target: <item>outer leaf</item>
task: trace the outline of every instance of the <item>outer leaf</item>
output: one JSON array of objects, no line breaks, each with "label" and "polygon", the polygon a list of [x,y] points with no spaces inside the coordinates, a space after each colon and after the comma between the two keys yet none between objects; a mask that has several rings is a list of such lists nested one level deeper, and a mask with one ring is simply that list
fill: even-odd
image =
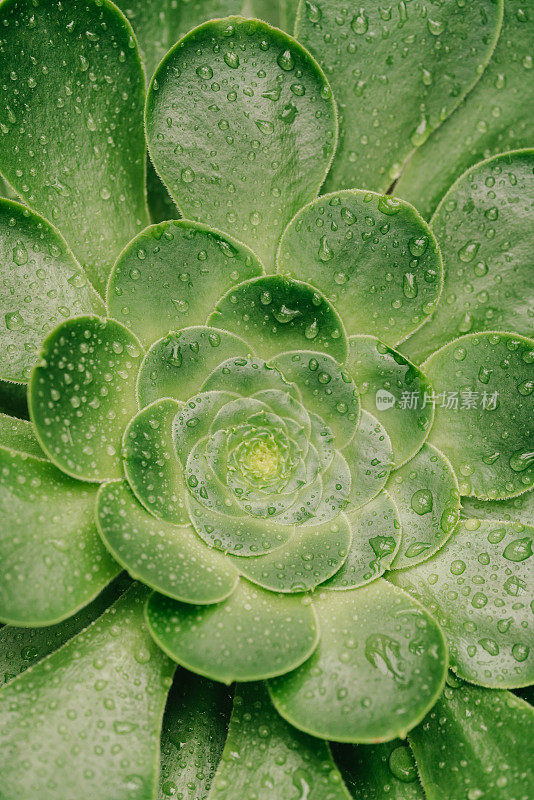
[{"label": "outer leaf", "polygon": [[35,435],[33,425],[28,421],[0,413],[0,446],[4,447],[42,459],[46,458],[44,453]]},{"label": "outer leaf", "polygon": [[149,514],[136,502],[125,481],[107,483],[102,486],[98,496],[97,519],[100,533],[106,546],[118,561],[137,579],[168,596],[185,602],[204,603],[215,603],[229,596],[235,587],[239,574],[221,553],[206,546],[190,526],[177,526],[156,518]]},{"label": "outer leaf", "polygon": [[427,225],[412,206],[392,197],[361,190],[348,190],[320,197],[298,212],[284,232],[277,255],[277,271],[307,282],[318,288],[333,304],[341,316],[349,334],[374,334],[392,346],[425,322],[432,311],[441,291],[442,264],[436,240]]},{"label": "outer leaf", "polygon": [[316,619],[309,599],[304,596],[274,594],[251,584],[242,579],[231,597],[221,603],[211,606],[194,606],[176,602],[157,594],[152,594],[147,607],[147,616],[151,632],[162,649],[183,666],[199,674],[229,684],[235,680],[249,681],[281,674],[295,668],[309,657],[317,645],[318,633]]},{"label": "outer leaf", "polygon": [[120,570],[101,543],[94,522],[95,489],[73,480],[45,461],[1,447],[0,452],[0,506],[2,521],[0,540],[0,560],[3,572],[0,590],[0,620],[16,625],[36,626],[53,624],[69,616],[92,600]]},{"label": "outer leaf", "polygon": [[510,688],[525,686],[534,682],[534,645],[531,627],[531,613],[527,592],[532,580],[532,553],[534,528],[514,523],[483,521],[474,518],[461,522],[443,549],[432,558],[416,567],[391,574],[391,580],[414,595],[435,614],[449,641],[452,667],[464,679],[484,686]]},{"label": "outer leaf", "polygon": [[402,529],[402,544],[392,564],[393,569],[407,568],[427,559],[442,547],[454,530],[460,515],[460,498],[457,479],[447,458],[439,451],[426,443],[413,458],[390,476],[386,486],[398,510]]},{"label": "outer leaf", "polygon": [[147,228],[125,247],[113,268],[107,290],[108,313],[131,329],[148,346],[166,334],[193,325],[204,324],[220,295],[242,281],[262,274],[263,270],[258,260],[248,248],[229,237],[202,225],[185,220],[163,222]]},{"label": "outer leaf", "polygon": [[[530,428],[532,420],[532,403],[531,396],[534,385],[534,341],[514,334],[497,332],[485,332],[464,336],[445,346],[432,355],[424,365],[437,397],[447,397],[453,392],[453,403],[444,401],[436,407],[435,419],[429,440],[449,458],[460,482],[460,492],[464,495],[473,495],[481,499],[497,499],[513,497],[527,490],[534,483],[534,467],[533,454],[529,452]],[[454,391],[459,392],[454,403]]]},{"label": "outer leaf", "polygon": [[431,386],[425,374],[400,353],[371,336],[351,336],[349,340],[349,355],[347,361],[347,369],[354,378],[357,384],[363,409],[373,414],[386,430],[390,438],[393,449],[393,467],[398,467],[413,457],[421,447],[429,433],[434,414],[432,403],[430,400]]},{"label": "outer leaf", "polygon": [[329,85],[317,64],[294,39],[262,22],[235,17],[213,20],[193,30],[171,50],[159,67],[149,89],[146,114],[147,135],[152,161],[185,216],[230,232],[253,248],[268,269],[272,270],[277,242],[284,228],[298,209],[316,195],[323,181],[336,145],[337,125],[334,103]]},{"label": "outer leaf", "polygon": [[[144,94],[144,77],[131,27],[113,4],[107,0],[88,0],[73,7],[48,0],[37,7],[31,0],[7,0],[1,5],[0,83],[4,88],[4,109],[1,128],[0,170],[26,203],[59,227],[98,290],[103,292],[112,262],[124,245],[147,221],[144,187],[145,144],[142,126]],[[51,60],[50,41],[54,42],[54,56]]]},{"label": "outer leaf", "polygon": [[523,494],[515,498],[509,500],[497,501],[481,501],[474,498],[462,498],[462,515],[467,518],[474,517],[486,519],[509,521],[517,522],[534,526],[534,491],[528,491]]},{"label": "outer leaf", "polygon": [[270,797],[285,798],[306,798],[310,800],[351,800],[333,760],[327,744],[297,731],[286,723],[276,712],[271,703],[265,686],[260,683],[237,686],[227,740],[208,800],[233,800],[237,797],[258,798]]},{"label": "outer leaf", "polygon": [[412,752],[407,743],[395,739],[384,744],[369,746],[334,745],[334,756],[354,800],[382,800],[386,797],[390,800],[427,800],[420,783],[417,779],[418,775]]},{"label": "outer leaf", "polygon": [[533,328],[529,299],[534,292],[534,272],[531,267],[531,258],[534,245],[534,150],[525,150],[497,156],[474,166],[460,177],[443,198],[430,223],[439,243],[443,258],[444,282],[442,299],[428,324],[402,345],[403,352],[418,363],[444,344],[462,334],[492,329],[510,330],[529,336]]},{"label": "outer leaf", "polygon": [[396,186],[396,193],[414,203],[423,215],[428,218],[452,183],[469,167],[482,159],[512,149],[532,146],[532,127],[534,123],[534,82],[532,78],[532,39],[534,32],[534,17],[523,0],[505,0],[502,29],[490,61],[478,83],[452,115],[408,161]]},{"label": "outer leaf", "polygon": [[105,800],[144,800],[154,795],[158,775],[159,736],[165,698],[171,682],[174,666],[149,638],[143,618],[143,604],[147,590],[137,584],[87,630],[68,642],[65,646],[18,677],[0,691],[0,730],[3,744],[0,754],[3,799],[8,800],[30,800],[37,795],[43,800],[78,800],[82,797]]},{"label": "outer leaf", "polygon": [[378,495],[385,485],[391,470],[393,459],[393,453],[390,439],[384,427],[368,411],[363,411],[355,435],[349,444],[343,449],[342,453],[350,468],[351,480],[348,508],[349,512],[359,509]]},{"label": "outer leaf", "polygon": [[497,800],[513,800],[530,797],[534,788],[534,774],[530,757],[532,737],[534,730],[534,710],[527,703],[507,692],[488,691],[471,686],[453,678],[434,708],[422,724],[410,733],[410,742],[415,754],[426,797],[430,800],[442,800],[446,798],[491,798]]},{"label": "outer leaf", "polygon": [[23,383],[27,381],[31,370],[35,363],[45,334],[67,317],[104,310],[102,301],[92,288],[61,235],[44,219],[18,203],[0,199],[0,304],[2,311],[0,322],[0,371],[2,378]]},{"label": "outer leaf", "polygon": [[125,426],[138,410],[135,389],[142,351],[139,341],[119,323],[94,316],[76,318],[63,323],[48,336],[43,345],[42,360],[33,370],[29,387],[30,414],[41,445],[47,454],[64,472],[80,479],[98,481],[122,476],[120,453],[122,436]]},{"label": "outer leaf", "polygon": [[259,355],[268,359],[289,350],[312,348],[317,351],[326,352],[339,362],[343,362],[347,355],[347,339],[341,318],[326,298],[308,284],[279,276],[268,276],[249,280],[232,289],[217,302],[215,310],[208,319],[208,324],[228,330],[245,339]]},{"label": "outer leaf", "polygon": [[451,0],[429,7],[404,4],[384,8],[372,0],[362,0],[356,7],[341,0],[300,1],[295,34],[324,67],[331,82],[341,115],[339,148],[326,184],[328,189],[341,189],[355,186],[384,191],[400,173],[404,161],[451,113],[476,82],[490,57],[499,34],[502,17],[502,2],[482,0],[461,4]]},{"label": "outer leaf", "polygon": [[442,633],[434,620],[426,610],[402,591],[380,579],[368,585],[348,592],[323,592],[313,599],[321,630],[321,641],[313,656],[297,670],[269,682],[272,699],[277,709],[291,724],[313,735],[337,741],[371,743],[405,736],[407,731],[417,724],[432,706],[443,687],[447,663],[447,649]]},{"label": "outer leaf", "polygon": [[165,800],[182,796],[182,800],[206,800],[211,785],[225,745],[232,702],[231,693],[226,687],[179,669],[168,699],[162,726],[160,788],[157,800]]}]

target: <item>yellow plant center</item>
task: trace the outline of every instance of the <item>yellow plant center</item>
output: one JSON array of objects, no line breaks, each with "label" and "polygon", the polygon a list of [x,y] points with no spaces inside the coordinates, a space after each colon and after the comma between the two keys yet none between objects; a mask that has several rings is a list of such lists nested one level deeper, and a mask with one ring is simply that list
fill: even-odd
[{"label": "yellow plant center", "polygon": [[277,474],[279,465],[279,453],[277,448],[262,441],[255,444],[253,448],[247,453],[245,460],[245,466],[250,472],[259,478],[269,478]]}]

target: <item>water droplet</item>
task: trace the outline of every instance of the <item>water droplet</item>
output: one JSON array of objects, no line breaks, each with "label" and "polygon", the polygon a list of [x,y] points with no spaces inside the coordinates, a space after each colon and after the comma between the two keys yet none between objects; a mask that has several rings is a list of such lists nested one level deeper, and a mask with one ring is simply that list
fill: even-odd
[{"label": "water droplet", "polygon": [[294,58],[290,50],[286,48],[277,58],[277,62],[281,69],[285,71],[291,71],[295,66]]},{"label": "water droplet", "polygon": [[506,559],[513,562],[522,562],[529,558],[532,554],[532,541],[530,537],[526,537],[524,538],[515,540],[507,545],[503,554]]},{"label": "water droplet", "polygon": [[529,451],[517,450],[509,457],[509,463],[512,470],[516,472],[522,472],[530,468],[534,463],[534,451]]},{"label": "water droplet", "polygon": [[416,780],[417,772],[411,752],[407,746],[403,745],[393,749],[389,757],[389,767],[393,775],[396,779],[406,783],[410,783]]},{"label": "water droplet", "polygon": [[365,34],[368,30],[369,25],[367,16],[363,8],[361,8],[360,13],[354,16],[350,24],[352,29],[355,34],[360,35]]},{"label": "water droplet", "polygon": [[239,55],[233,51],[227,51],[223,57],[226,64],[232,69],[238,69],[240,62]]},{"label": "water droplet", "polygon": [[28,255],[26,247],[24,243],[20,240],[16,242],[16,243],[13,249],[13,260],[16,265],[21,266],[27,263],[28,259]]},{"label": "water droplet", "polygon": [[469,241],[458,250],[458,256],[461,261],[465,263],[469,263],[473,261],[476,256],[480,246],[479,242]]},{"label": "water droplet", "polygon": [[328,243],[326,235],[321,237],[320,244],[318,252],[318,257],[322,262],[326,262],[330,261],[334,257],[334,253],[331,249]]}]

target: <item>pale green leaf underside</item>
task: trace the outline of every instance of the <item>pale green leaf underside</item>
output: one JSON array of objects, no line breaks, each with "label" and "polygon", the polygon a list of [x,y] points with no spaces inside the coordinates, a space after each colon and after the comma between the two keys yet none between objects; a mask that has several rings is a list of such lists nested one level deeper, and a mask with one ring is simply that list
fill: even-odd
[{"label": "pale green leaf underside", "polygon": [[269,272],[273,270],[276,247],[282,231],[298,209],[316,195],[323,181],[335,148],[337,133],[337,122],[330,88],[319,66],[294,39],[262,22],[235,17],[213,20],[193,30],[173,48],[158,68],[149,90],[146,114],[147,138],[153,162],[184,215],[232,233],[256,252]]},{"label": "pale green leaf underside", "polygon": [[0,594],[0,620],[16,625],[29,626],[50,625],[68,617],[92,600],[121,570],[100,542],[94,519],[95,488],[73,480],[46,461],[1,447],[0,452],[0,506],[2,521],[0,537],[0,561],[3,573]]},{"label": "pale green leaf underside", "polygon": [[[75,11],[60,4],[47,3],[36,7],[31,0],[9,0],[2,4],[0,48],[2,55],[0,82],[5,88],[1,131],[0,170],[26,203],[58,226],[97,289],[103,294],[112,263],[124,245],[148,222],[144,191],[145,142],[143,132],[144,76],[131,28],[112,2],[93,0],[77,5]],[[50,52],[50,41],[54,42],[54,59]]]},{"label": "pale green leaf underside", "polygon": [[0,753],[3,797],[7,800],[30,800],[38,793],[41,800],[77,800],[81,797],[105,798],[109,800],[145,800],[153,795],[157,785],[160,729],[165,700],[175,666],[157,647],[148,634],[143,617],[143,608],[147,590],[137,584],[87,630],[69,641],[65,646],[18,677],[0,691],[0,728],[3,744]]},{"label": "pale green leaf underside", "polygon": [[530,685],[534,678],[534,647],[528,589],[532,584],[532,553],[534,528],[517,523],[472,519],[461,521],[446,545],[431,559],[409,570],[404,570],[390,574],[392,581],[411,593],[431,610],[448,638],[452,668],[462,677],[474,683],[495,688],[513,688]]},{"label": "pale green leaf underside", "polygon": [[419,781],[417,769],[412,752],[408,744],[398,739],[378,745],[334,745],[333,753],[353,800],[382,800],[386,797],[390,800],[427,800]]},{"label": "pale green leaf underside", "polygon": [[310,601],[304,595],[284,595],[272,593],[241,579],[232,595],[221,603],[209,606],[186,605],[157,594],[152,594],[147,607],[147,616],[152,634],[163,650],[184,667],[214,680],[225,682],[258,680],[287,672],[295,668],[309,657],[317,645],[318,632],[316,620]]},{"label": "pale green leaf underside", "polygon": [[340,113],[340,143],[326,184],[327,190],[359,187],[384,191],[400,173],[404,161],[446,119],[476,82],[490,57],[499,33],[502,16],[502,1],[482,0],[461,4],[453,0],[446,0],[438,6],[418,6],[405,3],[391,7],[378,5],[374,0],[362,0],[356,7],[341,0],[320,0],[316,2],[301,0],[296,27],[297,38],[318,59],[331,83]]},{"label": "pale green leaf underside", "polygon": [[532,734],[534,727],[534,711],[530,705],[508,692],[486,690],[466,684],[451,676],[443,694],[424,722],[410,733],[409,739],[415,755],[426,798],[430,800],[443,800],[447,798],[494,798],[500,800],[514,800],[531,797],[534,787],[534,778],[531,755]]},{"label": "pale green leaf underside", "polygon": [[250,797],[305,798],[313,800],[349,800],[350,796],[334,763],[327,744],[298,731],[286,723],[273,708],[266,687],[260,683],[237,686],[226,744],[209,795],[209,800],[233,800],[237,797]]},{"label": "pale green leaf underside", "polygon": [[531,334],[534,326],[534,315],[530,301],[534,291],[534,271],[532,267],[532,252],[534,248],[534,150],[524,150],[498,156],[478,164],[462,175],[446,194],[432,218],[431,227],[439,243],[443,259],[444,283],[441,301],[429,322],[406,341],[401,348],[408,357],[419,363],[444,344],[462,334],[486,330],[509,330],[525,335]]},{"label": "pale green leaf underside", "polygon": [[366,586],[347,592],[323,592],[313,598],[322,636],[317,649],[307,662],[292,672],[269,682],[272,699],[277,709],[291,724],[313,735],[338,741],[369,743],[405,736],[433,705],[443,686],[447,662],[447,649],[442,633],[429,613],[406,594],[380,578]]},{"label": "pale green leaf underside", "polygon": [[0,446],[42,459],[46,458],[45,454],[37,440],[33,426],[30,421],[0,413]]},{"label": "pale green leaf underside", "polygon": [[533,457],[528,445],[531,435],[532,413],[532,394],[534,374],[534,341],[510,333],[484,332],[464,336],[445,346],[430,357],[423,367],[432,384],[436,399],[435,417],[429,440],[449,458],[459,481],[460,493],[484,499],[498,499],[512,497],[525,491],[532,485],[534,478]]},{"label": "pale green leaf underside", "polygon": [[413,207],[401,200],[367,191],[353,189],[321,196],[297,213],[283,234],[277,256],[277,272],[311,283],[330,300],[342,318],[348,334],[374,334],[390,345],[394,345],[424,323],[434,308],[441,290],[442,266],[436,241],[428,226]]},{"label": "pale green leaf underside", "polygon": [[408,161],[396,186],[397,193],[416,205],[425,218],[429,218],[448,189],[465,170],[482,159],[513,149],[532,146],[532,127],[534,123],[534,82],[532,78],[532,39],[534,35],[534,15],[528,12],[525,0],[505,0],[501,32],[489,63],[478,83],[449,118]]}]

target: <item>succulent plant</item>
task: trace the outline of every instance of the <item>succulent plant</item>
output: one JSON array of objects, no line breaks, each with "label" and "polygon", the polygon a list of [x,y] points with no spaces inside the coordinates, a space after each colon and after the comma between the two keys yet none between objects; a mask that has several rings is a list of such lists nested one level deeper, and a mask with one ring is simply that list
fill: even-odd
[{"label": "succulent plant", "polygon": [[1,800],[237,800],[371,800],[528,800],[534,790],[529,754],[534,719],[527,689],[534,682],[531,608],[534,475],[531,432],[534,350],[531,307],[534,185],[530,10],[515,0],[408,1],[389,7],[329,0],[264,2],[133,0],[121,11],[108,0],[4,0],[0,6],[0,171],[6,182],[0,205],[0,510],[0,744]]}]

